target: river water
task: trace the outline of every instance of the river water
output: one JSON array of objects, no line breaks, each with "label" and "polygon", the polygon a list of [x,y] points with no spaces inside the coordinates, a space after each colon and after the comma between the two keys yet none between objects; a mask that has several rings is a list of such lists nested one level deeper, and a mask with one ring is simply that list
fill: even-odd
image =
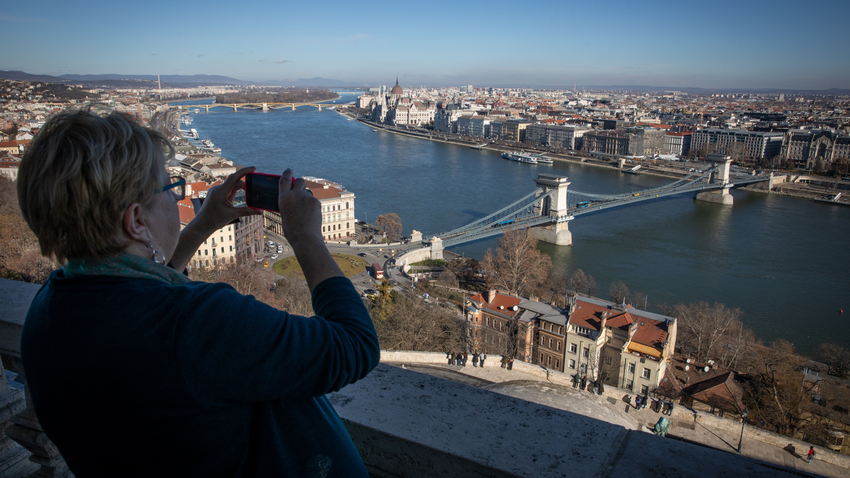
[{"label": "river water", "polygon": [[[539,248],[551,256],[555,267],[570,270],[580,268],[597,279],[600,296],[605,297],[611,283],[620,280],[648,296],[650,311],[658,305],[697,301],[718,302],[743,310],[743,321],[764,342],[785,337],[804,353],[829,340],[850,349],[850,256],[846,251],[850,234],[850,208],[820,204],[808,200],[735,190],[733,207],[695,201],[691,196],[677,196],[582,216],[570,223],[574,244],[570,247],[539,243]],[[578,164],[528,165],[502,159],[497,153],[401,136],[373,129],[327,110],[306,106],[293,111],[286,109],[267,112],[218,108],[195,114],[192,126],[222,149],[222,155],[238,164],[256,166],[258,171],[279,174],[288,166],[299,176],[317,176],[337,182],[356,194],[355,217],[373,222],[377,215],[392,212],[399,214],[407,236],[413,228],[429,236],[458,227],[495,211],[532,192],[536,175],[547,171],[569,176],[571,189],[594,193],[620,193],[663,185],[673,180],[643,175],[625,175],[613,170]],[[480,260],[487,248],[496,249],[497,237],[450,249]],[[338,102],[350,102],[356,97],[344,94]]]}]

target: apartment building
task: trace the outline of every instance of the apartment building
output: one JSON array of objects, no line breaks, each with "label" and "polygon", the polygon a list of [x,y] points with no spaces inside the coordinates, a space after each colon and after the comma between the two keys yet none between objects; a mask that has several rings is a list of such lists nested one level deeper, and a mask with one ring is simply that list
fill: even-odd
[{"label": "apartment building", "polygon": [[656,389],[659,385],[674,353],[677,327],[677,319],[585,296],[570,297],[566,308],[558,308],[545,303],[492,290],[470,297],[467,301],[467,329],[473,352],[504,355],[588,380],[601,380],[606,384],[642,393]]},{"label": "apartment building", "polygon": [[528,142],[545,146],[556,146],[571,150],[581,149],[583,135],[589,131],[589,129],[572,126],[565,126],[542,124],[533,124],[527,126],[525,130],[525,141]]},{"label": "apartment building", "polygon": [[812,169],[816,161],[824,161],[828,163],[832,163],[839,159],[850,159],[850,136],[844,135],[839,135],[827,130],[808,130],[792,129],[785,134],[781,150],[781,156],[793,161],[798,168]]},{"label": "apartment building", "polygon": [[692,132],[690,131],[683,132],[668,132],[664,135],[662,148],[663,150],[663,154],[674,154],[682,157],[688,154],[690,149]]},{"label": "apartment building", "polygon": [[753,161],[778,156],[781,152],[785,133],[777,132],[751,131],[740,129],[704,128],[693,132],[691,142],[691,148],[704,154],[713,153],[732,155],[736,159]]},{"label": "apartment building", "polygon": [[526,142],[526,128],[533,123],[529,121],[513,120],[508,120],[505,124],[505,135],[504,139],[507,141],[518,142]]}]

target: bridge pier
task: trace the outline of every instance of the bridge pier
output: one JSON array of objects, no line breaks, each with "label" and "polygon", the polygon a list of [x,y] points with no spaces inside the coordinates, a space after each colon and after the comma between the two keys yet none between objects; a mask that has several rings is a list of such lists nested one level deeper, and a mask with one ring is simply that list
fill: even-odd
[{"label": "bridge pier", "polygon": [[732,186],[729,182],[729,177],[731,161],[731,157],[720,154],[709,154],[706,158],[707,162],[715,163],[719,168],[712,172],[709,177],[709,183],[719,183],[724,186],[722,190],[706,191],[700,192],[695,195],[696,200],[726,205],[733,205],[734,200],[729,191],[730,187]]},{"label": "bridge pier", "polygon": [[729,188],[724,188],[720,190],[698,192],[694,199],[701,201],[733,206],[734,200],[733,196],[729,192]]},{"label": "bridge pier", "polygon": [[571,218],[568,213],[567,189],[570,183],[566,177],[550,174],[539,174],[535,180],[536,186],[542,190],[541,195],[554,189],[553,193],[542,201],[540,205],[535,207],[535,211],[543,216],[549,216],[552,220],[551,224],[537,226],[531,229],[538,240],[557,245],[572,245],[572,235],[568,228],[568,222]]},{"label": "bridge pier", "polygon": [[618,162],[619,168],[619,169],[623,169],[626,163],[626,162],[625,158],[619,158]]},{"label": "bridge pier", "polygon": [[208,113],[209,111],[209,106],[205,106],[205,112]]},{"label": "bridge pier", "polygon": [[443,259],[443,250],[444,250],[442,242],[443,242],[439,237],[434,236],[431,241],[430,254],[430,259]]},{"label": "bridge pier", "polygon": [[291,104],[291,107],[292,111],[296,111],[296,106],[293,104]]},{"label": "bridge pier", "polygon": [[318,112],[321,112],[322,111],[322,107],[321,105],[317,105],[318,109]]},{"label": "bridge pier", "polygon": [[268,107],[267,103],[263,103],[262,106],[262,111],[267,112],[265,111],[269,111],[269,107]]},{"label": "bridge pier", "polygon": [[233,111],[236,112],[237,110],[237,105],[235,104],[233,104]]}]

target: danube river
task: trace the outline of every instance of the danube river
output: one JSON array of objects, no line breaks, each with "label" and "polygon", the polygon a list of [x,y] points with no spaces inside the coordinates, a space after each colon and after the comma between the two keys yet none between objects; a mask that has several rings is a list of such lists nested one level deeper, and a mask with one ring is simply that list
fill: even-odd
[{"label": "danube river", "polygon": [[[798,350],[807,354],[821,342],[832,341],[850,349],[850,256],[846,248],[850,239],[850,208],[813,203],[809,200],[734,190],[735,205],[731,207],[695,201],[691,196],[679,196],[580,217],[570,223],[574,244],[571,248],[540,243],[540,249],[551,256],[555,267],[572,271],[578,267],[597,279],[600,296],[606,297],[610,283],[620,280],[648,296],[650,311],[656,305],[698,301],[719,302],[744,310],[743,321],[765,342],[784,337],[794,343]],[[626,175],[613,170],[578,164],[528,165],[505,160],[495,153],[381,132],[327,110],[306,106],[293,111],[286,109],[267,112],[218,108],[195,114],[192,126],[222,149],[222,155],[238,164],[256,166],[260,172],[279,173],[291,166],[296,175],[322,177],[342,184],[356,195],[356,218],[373,222],[377,215],[392,212],[399,214],[407,236],[413,228],[429,236],[458,227],[499,209],[533,191],[537,173],[554,173],[569,176],[571,189],[595,193],[621,193],[662,185],[673,180],[658,177]],[[488,248],[497,248],[497,237],[450,249],[480,259]],[[355,96],[345,94],[339,102],[350,102]]]}]

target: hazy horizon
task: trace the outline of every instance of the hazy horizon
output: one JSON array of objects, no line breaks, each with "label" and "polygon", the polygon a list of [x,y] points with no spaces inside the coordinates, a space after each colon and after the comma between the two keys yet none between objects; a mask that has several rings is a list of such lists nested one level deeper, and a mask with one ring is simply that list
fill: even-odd
[{"label": "hazy horizon", "polygon": [[[450,85],[551,87],[636,85],[675,88],[817,90],[850,88],[850,64],[833,51],[848,42],[850,31],[842,24],[850,10],[848,2],[825,0],[810,9],[789,1],[720,2],[690,5],[666,0],[640,4],[616,0],[601,9],[589,4],[543,1],[514,4],[501,0],[458,4],[439,0],[425,4],[401,2],[370,8],[356,8],[339,0],[289,6],[263,0],[241,7],[216,0],[201,4],[174,4],[157,0],[145,4],[144,10],[133,4],[115,4],[84,0],[74,3],[46,0],[33,12],[0,13],[0,37],[10,46],[0,68],[57,76],[65,74],[181,75],[220,75],[253,82],[270,82],[319,77],[356,85],[394,84],[396,77],[403,86]],[[804,41],[817,32],[817,40]]]}]

